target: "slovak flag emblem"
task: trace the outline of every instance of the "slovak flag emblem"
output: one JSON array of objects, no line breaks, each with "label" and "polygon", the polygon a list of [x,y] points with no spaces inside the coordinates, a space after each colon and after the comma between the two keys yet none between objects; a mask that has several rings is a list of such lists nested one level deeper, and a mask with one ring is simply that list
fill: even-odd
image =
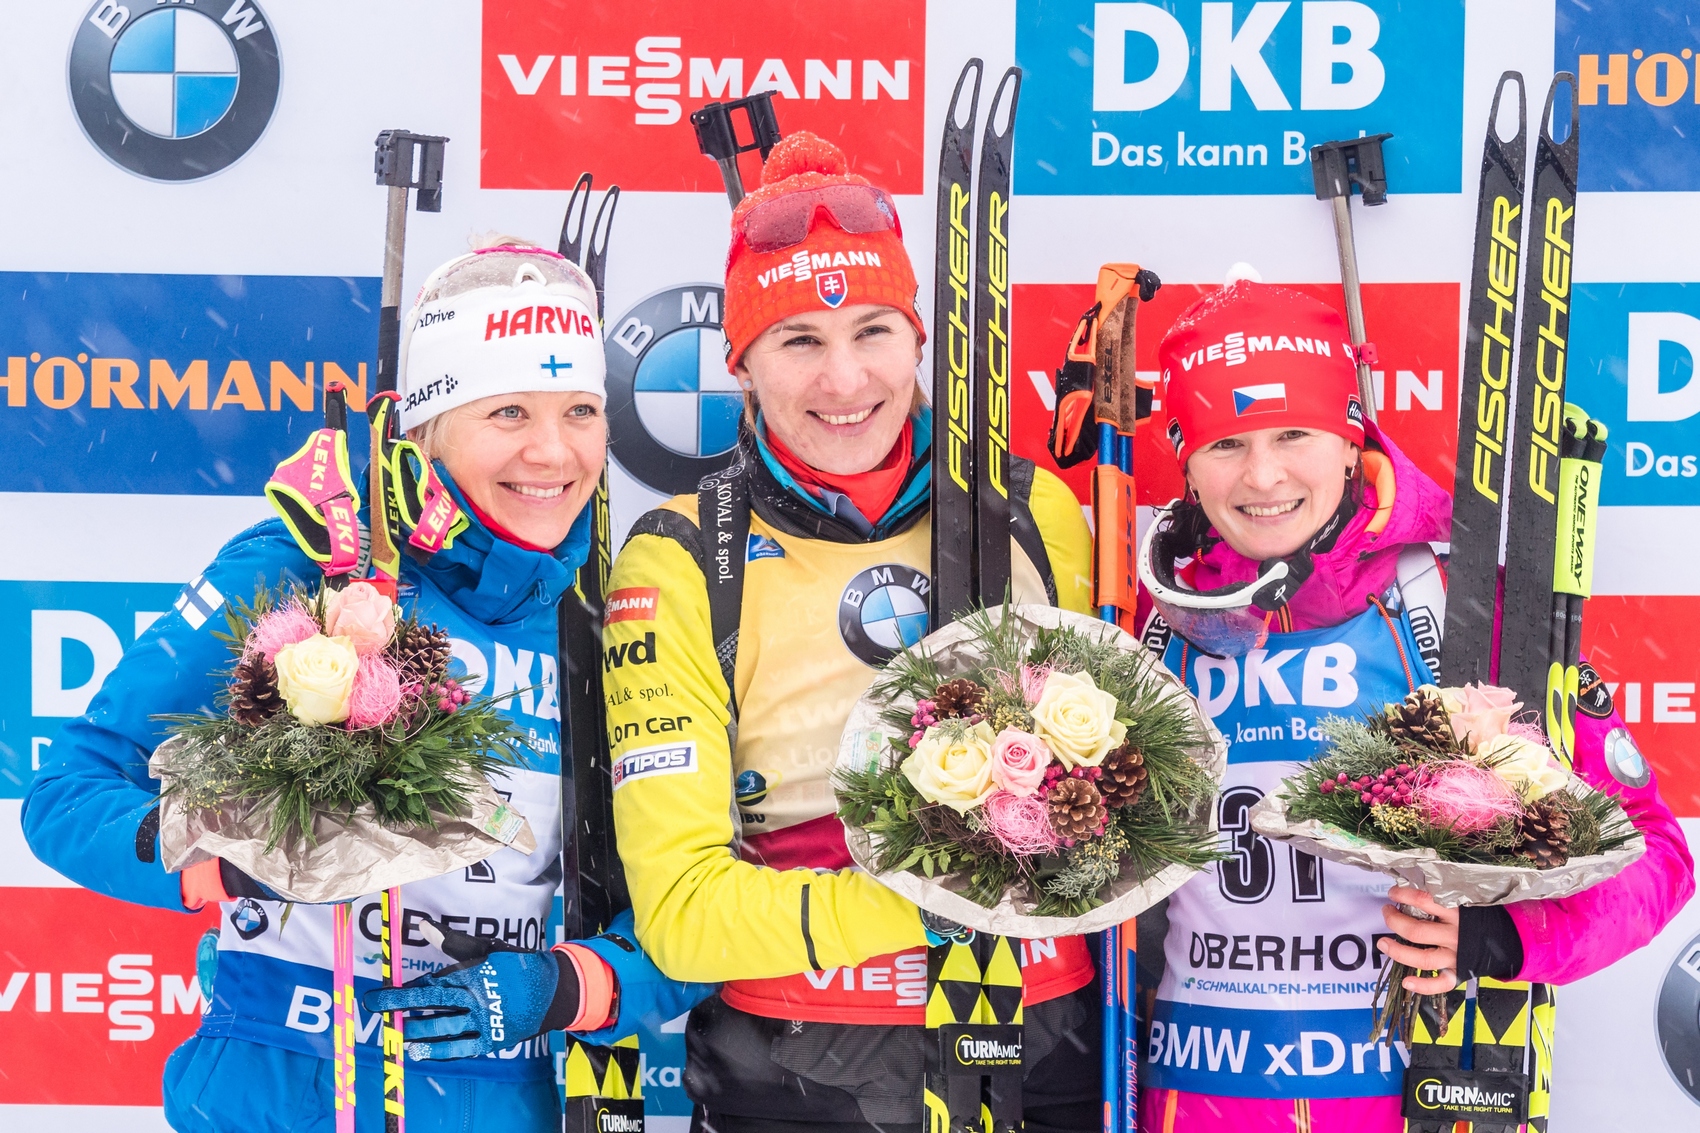
[{"label": "slovak flag emblem", "polygon": [[1232,391],[1236,417],[1260,413],[1285,411],[1287,407],[1285,383],[1269,383],[1236,388]]},{"label": "slovak flag emblem", "polygon": [[843,269],[816,274],[817,293],[822,301],[830,308],[836,309],[843,303],[847,295],[847,278]]}]

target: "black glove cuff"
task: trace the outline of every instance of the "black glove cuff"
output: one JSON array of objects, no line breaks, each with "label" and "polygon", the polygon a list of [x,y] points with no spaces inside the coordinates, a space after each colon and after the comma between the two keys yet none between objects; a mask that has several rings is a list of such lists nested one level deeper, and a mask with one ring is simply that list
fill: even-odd
[{"label": "black glove cuff", "polygon": [[257,900],[273,900],[277,897],[248,875],[225,859],[219,858],[221,882],[226,893],[232,898],[249,898]]},{"label": "black glove cuff", "polygon": [[1524,949],[1515,924],[1505,906],[1466,906],[1460,906],[1458,958],[1457,968],[1460,978],[1483,977],[1502,980],[1512,980],[1524,966]]},{"label": "black glove cuff", "polygon": [[582,991],[577,970],[571,958],[563,952],[551,950],[550,955],[557,965],[558,975],[557,987],[551,1004],[543,1019],[541,1026],[543,1032],[565,1029],[578,1016]]}]

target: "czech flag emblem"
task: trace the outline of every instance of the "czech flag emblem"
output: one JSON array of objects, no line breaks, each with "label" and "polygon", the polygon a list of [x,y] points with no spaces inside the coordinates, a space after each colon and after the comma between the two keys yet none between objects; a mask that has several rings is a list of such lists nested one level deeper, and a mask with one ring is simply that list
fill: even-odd
[{"label": "czech flag emblem", "polygon": [[1269,412],[1284,412],[1287,408],[1285,383],[1270,383],[1237,388],[1232,391],[1236,417]]}]

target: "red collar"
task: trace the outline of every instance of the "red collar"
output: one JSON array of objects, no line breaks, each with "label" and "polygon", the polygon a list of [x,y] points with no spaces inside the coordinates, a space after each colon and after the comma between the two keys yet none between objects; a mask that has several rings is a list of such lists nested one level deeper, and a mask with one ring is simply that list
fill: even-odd
[{"label": "red collar", "polygon": [[490,532],[502,540],[528,551],[547,554],[552,553],[553,549],[535,545],[520,538],[500,525],[474,502],[469,494],[463,493],[469,510]]},{"label": "red collar", "polygon": [[878,524],[899,495],[912,462],[913,418],[906,420],[896,443],[881,463],[872,469],[859,474],[835,474],[813,468],[791,452],[771,429],[766,430],[766,443],[777,460],[801,484],[807,487],[829,491],[847,496],[860,514],[871,524]]}]

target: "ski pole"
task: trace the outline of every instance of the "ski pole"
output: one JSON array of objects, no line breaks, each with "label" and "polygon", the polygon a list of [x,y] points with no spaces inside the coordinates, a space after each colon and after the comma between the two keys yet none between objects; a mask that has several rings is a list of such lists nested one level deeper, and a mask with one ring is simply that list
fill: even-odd
[{"label": "ski pole", "polygon": [[[442,178],[445,137],[418,135],[400,129],[380,132],[375,144],[374,170],[378,184],[388,187],[379,332],[378,364],[374,391],[366,406],[371,429],[369,517],[373,582],[394,601],[400,568],[400,515],[391,480],[391,452],[398,437],[398,362],[400,338],[400,307],[409,190],[417,189],[417,209],[437,213],[442,207]],[[405,1133],[405,1046],[400,1012],[385,1013],[382,1032],[385,1133]],[[394,926],[403,919],[400,889],[394,886],[380,895],[381,979],[398,987],[403,982],[402,941]]]},{"label": "ski pole", "polygon": [[1393,135],[1382,133],[1353,139],[1321,143],[1311,148],[1314,189],[1317,199],[1330,200],[1346,304],[1348,328],[1353,342],[1363,411],[1372,422],[1377,417],[1370,365],[1377,361],[1374,345],[1367,342],[1350,204],[1353,186],[1357,186],[1367,207],[1386,203],[1386,176],[1381,144]]},{"label": "ski pole", "polygon": [[[691,114],[690,120],[695,130],[700,152],[717,162],[730,203],[735,208],[746,194],[737,158],[743,153],[758,149],[764,161],[781,136],[772,104],[772,91],[765,91],[739,99],[710,103]],[[752,140],[747,144],[739,142],[732,114],[736,110],[743,110]]]},{"label": "ski pole", "polygon": [[1546,731],[1562,761],[1569,767],[1574,758],[1574,712],[1579,689],[1580,638],[1583,601],[1590,596],[1598,510],[1597,504],[1606,439],[1606,426],[1590,419],[1585,411],[1573,404],[1565,404],[1560,464],[1558,511],[1558,537],[1553,576],[1551,644],[1545,706]]},{"label": "ski pole", "polygon": [[[1094,556],[1093,601],[1103,621],[1131,628],[1137,604],[1133,554],[1137,542],[1132,442],[1143,404],[1149,415],[1150,390],[1139,390],[1134,356],[1137,302],[1150,300],[1161,285],[1157,275],[1134,264],[1117,263],[1100,267],[1093,307],[1081,316],[1058,378],[1058,398],[1051,443],[1059,462],[1073,463],[1088,417],[1097,425],[1097,463],[1093,479]],[[1131,973],[1132,924],[1107,928],[1099,939],[1099,962],[1102,984],[1102,1126],[1104,1133],[1133,1133],[1137,1128],[1137,1030]]]}]

